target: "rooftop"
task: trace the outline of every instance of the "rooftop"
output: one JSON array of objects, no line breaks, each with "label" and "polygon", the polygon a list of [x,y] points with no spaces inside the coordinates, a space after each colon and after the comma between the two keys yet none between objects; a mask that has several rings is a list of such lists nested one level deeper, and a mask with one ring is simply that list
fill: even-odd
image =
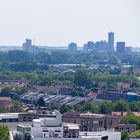
[{"label": "rooftop", "polygon": [[101,118],[105,116],[104,114],[96,114],[88,112],[86,113],[81,113],[80,116],[83,117],[93,118],[94,117],[101,117]]},{"label": "rooftop", "polygon": [[[112,115],[115,116],[125,116],[129,113],[127,112],[112,112]],[[135,116],[140,117],[140,112],[132,112]]]},{"label": "rooftop", "polygon": [[9,97],[0,97],[0,101],[4,101],[3,100],[7,101],[11,101],[11,98]]},{"label": "rooftop", "polygon": [[96,114],[88,112],[84,113],[76,112],[68,112],[66,113],[62,116],[67,117],[78,117],[91,118],[101,118],[107,116],[103,114]]},{"label": "rooftop", "polygon": [[3,119],[16,118],[18,118],[18,115],[21,113],[1,113],[0,116],[0,120]]},{"label": "rooftop", "polygon": [[[81,138],[95,138],[98,137],[96,138],[101,137],[108,135],[108,134],[112,134],[113,131],[111,130],[107,131],[95,132],[80,132],[80,134],[79,134]],[[119,131],[118,134],[120,133]],[[115,133],[117,133],[116,131]]]},{"label": "rooftop", "polygon": [[24,128],[31,128],[31,125],[29,124],[23,123],[21,123],[16,126],[18,126]]},{"label": "rooftop", "polygon": [[132,92],[128,92],[127,95],[136,95],[137,96],[139,94]]},{"label": "rooftop", "polygon": [[68,128],[70,131],[70,129],[74,129],[79,130],[79,125],[77,124],[67,123],[63,123],[63,126]]}]

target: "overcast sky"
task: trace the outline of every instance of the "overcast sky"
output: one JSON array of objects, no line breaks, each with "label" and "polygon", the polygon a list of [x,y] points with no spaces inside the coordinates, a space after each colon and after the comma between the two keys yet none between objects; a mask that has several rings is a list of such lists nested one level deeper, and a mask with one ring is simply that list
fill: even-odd
[{"label": "overcast sky", "polygon": [[77,42],[78,45],[82,45],[89,40],[95,41],[100,40],[107,40],[107,32],[111,31],[115,32],[115,41],[126,41],[127,45],[138,46],[140,47],[140,0],[0,0],[0,45],[19,45],[23,42],[26,37],[31,39],[35,38],[36,44],[47,45],[66,45],[72,41]]}]

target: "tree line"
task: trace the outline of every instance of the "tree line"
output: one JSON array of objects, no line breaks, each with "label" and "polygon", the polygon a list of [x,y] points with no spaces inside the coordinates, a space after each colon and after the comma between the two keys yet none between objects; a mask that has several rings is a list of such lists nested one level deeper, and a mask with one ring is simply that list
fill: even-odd
[{"label": "tree line", "polygon": [[140,65],[140,58],[139,53],[127,53],[123,54],[111,53],[98,53],[94,51],[87,52],[81,51],[77,51],[73,53],[72,53],[69,51],[58,51],[60,50],[49,52],[42,52],[35,54],[31,54],[27,52],[19,50],[11,50],[7,52],[0,52],[0,62],[4,61],[15,62],[34,61],[36,61],[40,63],[50,64],[54,64],[75,63],[83,63],[102,64],[106,64],[115,65],[119,65],[120,62],[127,64],[133,65],[137,67],[139,67]]}]

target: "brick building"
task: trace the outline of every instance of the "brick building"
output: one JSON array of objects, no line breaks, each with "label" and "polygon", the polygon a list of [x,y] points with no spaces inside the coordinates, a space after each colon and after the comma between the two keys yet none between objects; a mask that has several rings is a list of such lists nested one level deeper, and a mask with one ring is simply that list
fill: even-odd
[{"label": "brick building", "polygon": [[6,109],[11,107],[12,105],[12,101],[10,97],[0,97],[0,105],[2,108],[6,108]]},{"label": "brick building", "polygon": [[100,114],[86,113],[72,112],[68,112],[63,115],[63,122],[67,122],[72,123],[79,124],[81,132],[82,131],[101,131],[110,129],[114,129],[115,131],[120,132],[127,131],[129,133],[134,132],[136,129],[136,124],[120,124],[120,122],[121,116],[116,115],[112,114],[108,115]]},{"label": "brick building", "polygon": [[103,93],[97,95],[97,99],[109,100],[113,102],[117,101],[118,100],[123,100],[127,101],[127,92],[124,92],[120,90],[112,90],[108,91],[104,91]]},{"label": "brick building", "polygon": [[117,126],[119,122],[119,117],[117,116],[108,115],[100,114],[87,113],[72,112],[68,112],[63,115],[63,122],[66,122],[78,124],[80,125],[80,130],[83,131],[101,131],[103,130],[115,128],[115,126]]}]

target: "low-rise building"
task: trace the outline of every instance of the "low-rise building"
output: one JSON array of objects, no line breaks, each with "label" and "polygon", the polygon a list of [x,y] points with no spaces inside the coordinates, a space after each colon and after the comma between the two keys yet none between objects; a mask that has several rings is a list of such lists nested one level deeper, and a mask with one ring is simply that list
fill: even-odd
[{"label": "low-rise building", "polygon": [[118,82],[117,85],[118,88],[123,89],[124,88],[125,89],[129,89],[130,88],[130,84],[128,83]]},{"label": "low-rise building", "polygon": [[52,118],[56,116],[53,113],[52,115],[50,111],[46,111],[45,109],[40,109],[38,110],[31,110],[27,112],[13,113],[1,113],[0,116],[0,125],[2,125],[7,126],[9,130],[16,130],[16,128],[17,124],[21,124],[21,123],[25,125],[26,124],[31,124],[33,119],[46,118],[50,118],[50,117]]},{"label": "low-rise building", "polygon": [[0,105],[1,107],[6,109],[11,107],[12,105],[12,101],[10,97],[0,97]]},{"label": "low-rise building", "polygon": [[121,74],[128,74],[129,72],[130,71],[126,69],[122,69],[121,72]]},{"label": "low-rise building", "polygon": [[109,100],[113,102],[117,101],[118,100],[123,100],[127,101],[127,92],[119,90],[108,90],[110,91],[105,91],[100,94],[97,95],[97,99],[100,99]]},{"label": "low-rise building", "polygon": [[35,119],[32,121],[32,125],[25,125],[25,126],[22,124],[18,125],[16,134],[14,135],[13,133],[13,137],[18,140],[47,140],[45,139],[50,140],[121,140],[121,133],[119,132],[115,132],[112,130],[108,131],[96,132],[88,132],[80,131],[79,125],[78,124],[66,123],[62,123],[62,117],[60,113],[61,112],[56,111],[54,112],[55,116],[56,117],[49,118],[45,118]]},{"label": "low-rise building", "polygon": [[59,86],[58,88],[59,94],[64,95],[70,95],[72,92],[73,91],[71,87],[65,86]]},{"label": "low-rise building", "polygon": [[136,131],[136,124],[119,124],[115,127],[115,131],[120,132],[126,132],[131,133]]},{"label": "low-rise building", "polygon": [[140,68],[135,68],[134,70],[133,68],[133,73],[136,75],[140,75]]},{"label": "low-rise building", "polygon": [[97,99],[109,100],[113,102],[120,100],[123,100],[127,102],[139,101],[140,99],[140,95],[136,94],[138,93],[131,92],[127,92],[130,90],[125,89],[127,90],[115,90],[105,91],[97,95]]},{"label": "low-rise building", "polygon": [[[117,116],[122,117],[127,115],[129,113],[127,112],[113,112],[111,113],[113,116]],[[135,116],[140,117],[140,112],[132,112]]]},{"label": "low-rise building", "polygon": [[127,95],[127,102],[131,102],[138,101],[140,100],[140,95],[139,95],[136,93],[132,92],[128,92]]},{"label": "low-rise building", "polygon": [[80,130],[83,131],[100,131],[114,128],[119,124],[119,120],[120,121],[118,116],[107,115],[101,114],[95,114],[91,113],[87,112],[89,113],[72,112],[68,112],[63,115],[63,121],[66,122],[77,124],[81,125],[80,126]]},{"label": "low-rise building", "polygon": [[[48,94],[33,92],[29,92],[31,93],[27,93],[21,96],[21,101],[27,104],[36,104],[40,98],[43,98],[47,107],[52,108],[56,108],[62,106],[64,104],[69,104],[73,106],[77,105],[78,104],[82,104],[84,103],[92,100],[92,98],[88,97],[81,97],[77,96],[75,97],[68,95],[58,95],[60,94],[56,95]],[[70,92],[70,90],[69,92],[68,89],[66,94]]]},{"label": "low-rise building", "polygon": [[[68,122],[70,123],[79,124],[80,130],[81,131],[101,131],[111,129],[115,129],[116,132],[121,132],[126,131],[130,133],[135,131],[136,129],[136,124],[120,124],[120,120],[122,116],[119,116],[122,114],[118,115],[115,115],[115,113],[113,113],[109,115],[100,114],[86,113],[72,112],[68,112],[63,115],[63,121],[68,123]],[[124,115],[126,114],[125,112]],[[136,112],[135,113],[136,115]]]}]

